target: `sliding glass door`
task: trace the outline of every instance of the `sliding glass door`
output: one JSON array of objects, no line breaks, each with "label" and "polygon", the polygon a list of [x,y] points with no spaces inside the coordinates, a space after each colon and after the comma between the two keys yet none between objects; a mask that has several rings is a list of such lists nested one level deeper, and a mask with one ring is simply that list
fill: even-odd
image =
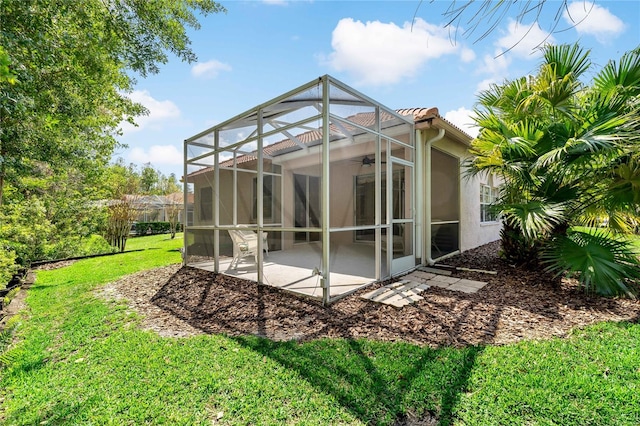
[{"label": "sliding glass door", "polygon": [[[294,174],[294,202],[295,228],[319,228],[320,224],[320,181],[319,177],[299,174]],[[295,242],[307,242],[320,240],[320,232],[301,231],[295,233]]]}]

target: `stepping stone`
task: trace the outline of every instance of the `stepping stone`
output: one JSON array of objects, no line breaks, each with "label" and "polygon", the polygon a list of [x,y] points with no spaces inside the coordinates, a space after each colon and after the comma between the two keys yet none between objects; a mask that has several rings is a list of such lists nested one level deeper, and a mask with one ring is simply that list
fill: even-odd
[{"label": "stepping stone", "polygon": [[386,304],[399,308],[423,299],[421,296],[413,295],[395,295],[390,298],[386,300],[380,302]]},{"label": "stepping stone", "polygon": [[416,270],[409,274],[405,276],[405,279],[407,279],[419,281],[426,281],[431,279],[436,276],[434,275],[436,274]]},{"label": "stepping stone", "polygon": [[422,292],[422,291],[426,290],[431,287],[427,284],[423,282],[417,281],[419,282],[414,281],[410,282],[414,285],[413,290],[414,291]]},{"label": "stepping stone", "polygon": [[[403,280],[398,283],[394,283],[393,289],[401,291],[408,290],[410,290],[418,286],[420,283],[413,281],[405,280]],[[395,285],[395,284],[399,284],[400,285]]]},{"label": "stepping stone", "polygon": [[444,283],[449,285],[454,284],[462,280],[460,278],[445,276],[437,275],[426,283],[430,285],[436,285],[431,283],[436,282]]},{"label": "stepping stone", "polygon": [[361,296],[362,297],[360,298],[373,300],[375,298],[388,292],[389,288],[385,286],[380,288],[379,288],[370,292],[366,293]]},{"label": "stepping stone", "polygon": [[420,293],[430,287],[423,283],[403,280],[398,282],[392,283],[380,288],[367,293],[361,296],[362,298],[376,302],[386,304],[394,307],[399,308],[423,299],[419,294]]},{"label": "stepping stone", "polygon": [[437,287],[447,289],[453,284],[444,282],[439,281],[432,280],[428,281],[429,285],[433,287]]},{"label": "stepping stone", "polygon": [[392,290],[387,290],[386,292],[374,295],[367,299],[377,302],[389,304],[393,302],[401,299],[409,301],[409,303],[419,300],[424,299],[416,293],[410,292],[404,292],[400,293]]},{"label": "stepping stone", "polygon": [[396,298],[394,299],[390,299],[381,303],[392,306],[395,308],[401,308],[411,303],[407,300],[400,298]]},{"label": "stepping stone", "polygon": [[447,289],[455,291],[459,291],[467,293],[476,293],[480,289],[484,287],[488,283],[484,282],[464,279],[462,279],[456,283],[453,284]]}]

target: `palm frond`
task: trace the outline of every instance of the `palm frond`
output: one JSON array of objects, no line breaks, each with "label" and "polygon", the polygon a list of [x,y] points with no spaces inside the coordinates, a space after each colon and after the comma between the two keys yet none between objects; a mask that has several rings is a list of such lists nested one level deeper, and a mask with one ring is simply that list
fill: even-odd
[{"label": "palm frond", "polygon": [[541,256],[543,263],[547,265],[546,270],[559,275],[566,272],[577,278],[586,291],[608,296],[620,295],[635,296],[633,288],[627,285],[627,280],[636,280],[640,278],[640,262],[637,254],[630,243],[624,240],[619,240],[603,231],[598,231],[591,233],[575,231],[566,236],[559,236],[555,239],[542,250]]},{"label": "palm frond", "polygon": [[640,47],[634,50],[626,53],[620,58],[619,62],[613,61],[608,62],[597,75],[594,79],[595,86],[598,90],[606,92],[622,91],[624,89],[629,91],[628,95],[634,96],[640,94]]},{"label": "palm frond", "polygon": [[608,193],[613,199],[625,204],[640,204],[640,163],[631,161],[617,165],[613,170],[613,177],[609,186]]},{"label": "palm frond", "polygon": [[635,217],[631,215],[624,214],[623,212],[611,212],[608,216],[608,220],[607,222],[608,228],[616,233],[623,234],[631,234],[637,226],[637,216]]},{"label": "palm frond", "polygon": [[542,200],[549,204],[556,205],[562,205],[565,210],[574,210],[577,196],[580,190],[579,186],[571,179],[566,179],[560,172],[559,174],[549,172],[541,176],[536,187],[536,191],[532,194],[535,199]]},{"label": "palm frond", "polygon": [[490,130],[495,132],[500,130],[503,126],[502,122],[498,117],[491,109],[484,111],[477,109],[474,111],[474,115],[473,119],[476,125],[481,128],[481,134],[483,130],[484,131]]},{"label": "palm frond", "polygon": [[541,68],[534,86],[534,92],[527,102],[539,101],[547,105],[556,113],[560,113],[570,117],[572,111],[575,107],[574,102],[576,93],[580,90],[581,86],[580,82],[576,80],[574,74],[561,75],[557,75],[553,64],[544,64]]},{"label": "palm frond", "polygon": [[505,204],[500,206],[504,219],[512,227],[520,230],[525,238],[530,239],[535,239],[551,233],[553,229],[566,221],[566,206],[561,203],[550,203],[538,200],[534,200],[524,203]]},{"label": "palm frond", "polygon": [[547,168],[553,164],[561,163],[563,159],[567,153],[567,149],[564,145],[563,147],[556,148],[549,151],[540,155],[535,162],[532,169],[537,171],[542,169]]},{"label": "palm frond", "polygon": [[577,44],[565,44],[561,45],[547,45],[543,48],[543,52],[545,63],[552,66],[556,78],[561,78],[571,74],[573,79],[577,79],[590,68],[591,62],[589,58],[590,50],[586,50],[582,48]]},{"label": "palm frond", "polygon": [[493,107],[498,107],[502,96],[502,87],[495,83],[490,84],[488,89],[483,90],[479,92],[477,96],[478,100],[477,102],[482,105],[488,108]]}]

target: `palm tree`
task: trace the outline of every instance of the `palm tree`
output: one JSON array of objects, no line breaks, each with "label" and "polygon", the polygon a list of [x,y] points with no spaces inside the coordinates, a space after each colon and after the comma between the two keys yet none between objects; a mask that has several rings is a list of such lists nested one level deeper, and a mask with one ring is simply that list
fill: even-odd
[{"label": "palm tree", "polygon": [[473,159],[469,163],[469,174],[492,173],[501,176],[504,181],[500,199],[495,206],[502,214],[504,225],[502,236],[503,251],[510,260],[521,262],[532,259],[545,265],[547,270],[559,274],[567,272],[576,276],[587,291],[608,295],[621,294],[633,295],[637,286],[628,284],[640,277],[639,259],[626,235],[637,228],[640,218],[638,206],[640,199],[640,48],[627,53],[617,62],[611,62],[598,72],[591,84],[585,84],[582,79],[590,68],[589,53],[576,45],[544,46],[544,59],[536,74],[492,86],[480,95],[475,120],[482,130],[472,145]]}]

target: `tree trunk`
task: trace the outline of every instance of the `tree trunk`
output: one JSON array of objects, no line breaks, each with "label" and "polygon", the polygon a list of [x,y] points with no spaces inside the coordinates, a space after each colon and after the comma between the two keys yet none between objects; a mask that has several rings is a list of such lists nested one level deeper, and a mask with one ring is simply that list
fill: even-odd
[{"label": "tree trunk", "polygon": [[521,231],[515,227],[509,225],[507,221],[503,221],[503,228],[500,233],[502,249],[502,256],[509,262],[518,265],[528,265],[533,266],[538,264],[539,258],[539,250],[540,246],[538,242],[528,240],[523,236]]}]

